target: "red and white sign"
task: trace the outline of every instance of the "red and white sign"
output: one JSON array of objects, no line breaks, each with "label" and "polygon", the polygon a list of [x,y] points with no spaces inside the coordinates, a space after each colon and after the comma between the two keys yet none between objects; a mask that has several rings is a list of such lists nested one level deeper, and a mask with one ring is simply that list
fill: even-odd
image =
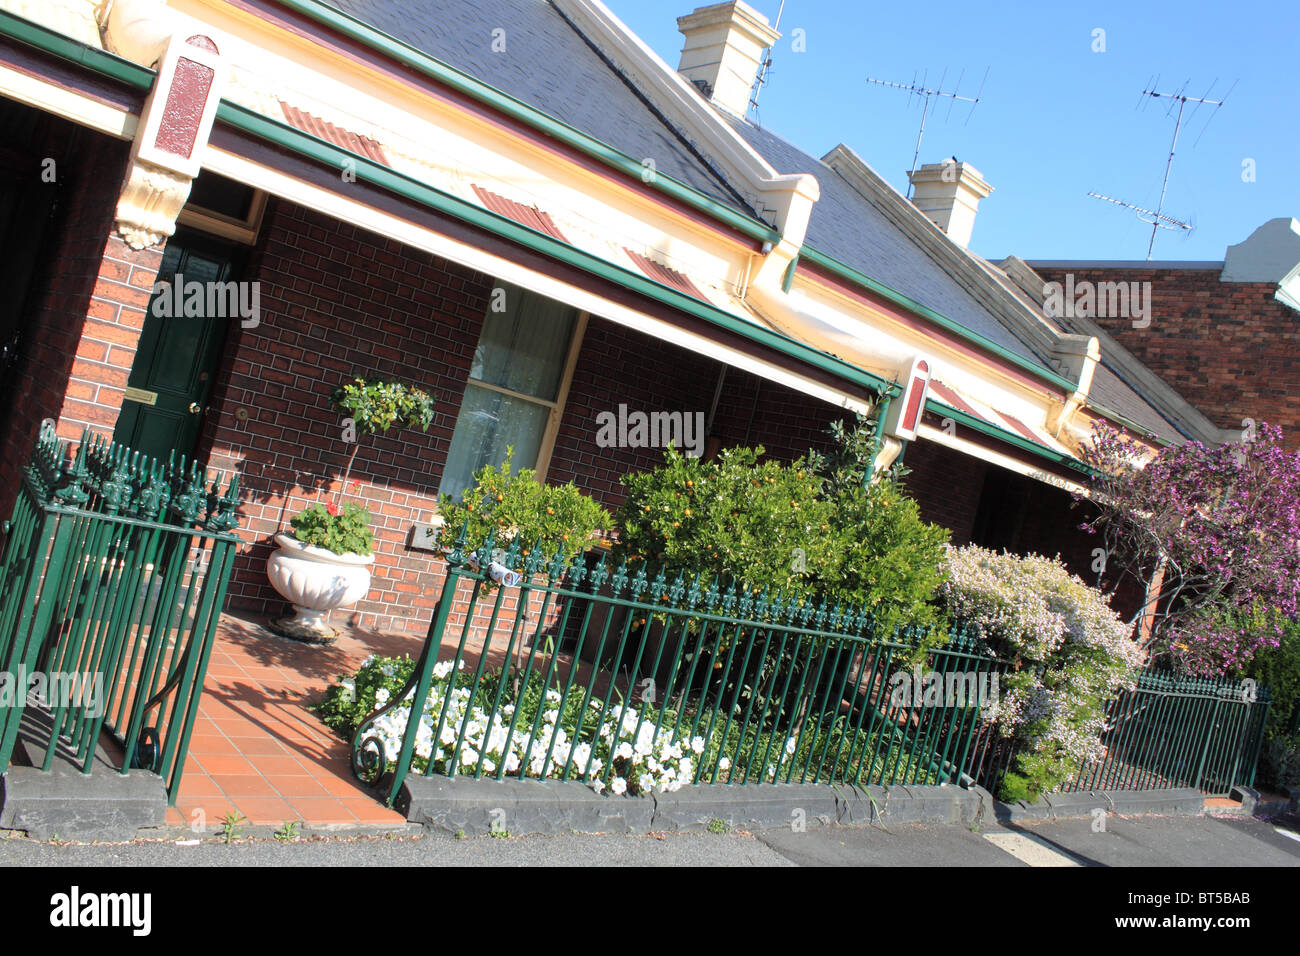
[{"label": "red and white sign", "polygon": [[909,371],[903,393],[891,402],[884,425],[884,434],[909,442],[915,439],[925,406],[925,401],[929,390],[930,368],[926,360],[917,357],[913,362]]}]

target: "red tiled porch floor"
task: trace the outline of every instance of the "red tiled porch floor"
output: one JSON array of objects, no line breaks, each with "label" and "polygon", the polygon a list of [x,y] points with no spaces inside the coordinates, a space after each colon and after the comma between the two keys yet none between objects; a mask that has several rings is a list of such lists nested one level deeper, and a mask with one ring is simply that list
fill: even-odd
[{"label": "red tiled porch floor", "polygon": [[280,825],[289,820],[312,825],[401,825],[405,818],[384,806],[355,780],[349,766],[349,746],[322,723],[311,706],[339,676],[352,673],[369,654],[419,656],[421,638],[345,629],[335,645],[327,647],[306,645],[270,634],[256,619],[223,615],[212,654],[178,798],[167,819],[170,825],[220,827],[226,813],[239,813],[252,825]]}]

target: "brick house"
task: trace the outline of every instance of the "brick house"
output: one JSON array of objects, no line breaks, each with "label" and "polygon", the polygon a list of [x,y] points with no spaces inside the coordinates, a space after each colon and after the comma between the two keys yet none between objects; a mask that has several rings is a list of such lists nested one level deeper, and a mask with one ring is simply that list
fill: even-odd
[{"label": "brick house", "polygon": [[1300,221],[1279,217],[1260,226],[1243,242],[1229,246],[1221,262],[1105,262],[1031,261],[1026,264],[1045,282],[1122,283],[1150,288],[1150,323],[1110,314],[1076,319],[1076,331],[1086,334],[1086,327],[1105,329],[1122,348],[1111,350],[1120,361],[1124,352],[1138,375],[1138,362],[1223,431],[1223,440],[1239,440],[1252,422],[1266,421],[1281,427],[1288,449],[1300,446]]},{"label": "brick house", "polygon": [[[843,145],[816,159],[745,119],[748,83],[777,33],[744,2],[704,7],[678,21],[686,42],[679,70],[666,66],[596,0],[445,2],[434,16],[422,3],[354,0],[0,0],[0,211],[12,297],[2,306],[4,443],[0,506],[7,513],[39,422],[50,418],[69,441],[89,428],[154,456],[178,451],[241,480],[243,548],[227,606],[261,616],[284,605],[264,576],[272,538],[296,511],[331,488],[349,453],[329,393],[354,376],[383,375],[420,385],[437,403],[432,428],[367,439],[352,470],[375,517],[378,555],[371,593],[355,607],[352,624],[423,632],[442,583],[441,561],[412,544],[413,525],[431,520],[439,492],[458,492],[477,466],[500,459],[507,443],[548,482],[572,482],[613,508],[623,473],[656,465],[660,449],[599,446],[595,416],[618,407],[703,414],[712,445],[758,444],[786,459],[822,443],[828,422],[856,412],[876,417],[886,440],[882,468],[905,455],[924,515],[951,528],[955,540],[1061,555],[1086,575],[1090,554],[1068,494],[1080,484],[1079,449],[1097,419],[1124,425],[1154,446],[1204,431],[1199,412],[1158,405],[1143,394],[1143,373],[1107,360],[1115,340],[1103,329],[1082,333],[1046,315],[1011,267],[992,265],[966,250],[978,203],[991,189],[973,166],[935,163],[917,170],[914,206]],[[178,278],[257,291],[256,315],[200,307],[180,320],[155,307]]]}]

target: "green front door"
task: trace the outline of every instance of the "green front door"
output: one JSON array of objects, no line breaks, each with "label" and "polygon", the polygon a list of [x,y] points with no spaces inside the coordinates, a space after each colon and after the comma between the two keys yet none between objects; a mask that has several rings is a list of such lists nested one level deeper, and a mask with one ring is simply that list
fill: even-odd
[{"label": "green front door", "polygon": [[115,430],[114,440],[142,453],[166,460],[171,452],[191,456],[200,433],[227,330],[240,317],[208,314],[208,309],[173,309],[178,299],[170,290],[179,275],[184,287],[233,281],[235,246],[180,229],[167,245],[157,280],[167,287],[152,297],[128,383],[127,396]]}]

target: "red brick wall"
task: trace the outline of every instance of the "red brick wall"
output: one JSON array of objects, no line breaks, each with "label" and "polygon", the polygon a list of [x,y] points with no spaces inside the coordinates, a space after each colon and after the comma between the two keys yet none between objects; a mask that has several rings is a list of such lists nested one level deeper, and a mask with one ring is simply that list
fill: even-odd
[{"label": "red brick wall", "polygon": [[923,520],[942,525],[952,531],[952,543],[960,545],[970,542],[985,476],[989,466],[982,460],[950,450],[932,442],[916,441],[908,444],[903,457],[903,465],[911,471],[904,480],[904,487],[917,500]]},{"label": "red brick wall", "polygon": [[[572,482],[613,510],[625,498],[619,478],[632,471],[653,469],[664,461],[662,448],[603,448],[596,445],[597,415],[605,411],[617,415],[620,402],[628,405],[628,411],[700,413],[707,422],[722,364],[709,358],[664,344],[645,334],[593,317],[587,327],[547,479],[554,483]],[[763,445],[768,456],[787,461],[798,457],[812,447],[825,448],[827,424],[841,413],[833,406],[735,368],[728,368],[712,429],[724,446]]]},{"label": "red brick wall", "polygon": [[1097,318],[1099,324],[1220,427],[1241,430],[1244,417],[1282,426],[1289,448],[1300,448],[1300,314],[1274,299],[1276,287],[1269,283],[1219,282],[1219,270],[1039,268],[1045,281],[1065,281],[1066,271],[1073,273],[1076,285],[1081,281],[1151,282],[1151,326],[1134,329],[1131,318]]},{"label": "red brick wall", "polygon": [[[345,465],[350,447],[341,440],[340,418],[328,405],[334,387],[357,375],[378,373],[415,383],[432,392],[438,411],[428,433],[408,431],[363,439],[352,472],[375,519],[377,554],[371,593],[340,621],[387,629],[425,631],[442,585],[444,563],[429,553],[407,548],[410,525],[430,517],[493,279],[279,201],[268,211],[262,237],[242,278],[261,283],[261,322],[253,329],[231,329],[199,454],[213,467],[238,472],[248,501],[242,509],[241,534],[247,541],[230,585],[230,607],[260,613],[279,613],[285,604],[266,581],[265,563],[273,548],[273,538],[306,503],[322,498]],[[548,474],[550,482],[572,481],[612,510],[623,498],[619,477],[633,469],[653,467],[663,459],[661,449],[601,448],[596,445],[596,414],[626,402],[630,410],[708,412],[717,381],[718,363],[593,316],[585,334]],[[803,453],[838,410],[766,381],[755,396],[755,377],[731,370],[719,405],[717,428],[727,444],[740,444],[757,398],[750,439],[783,458]]]},{"label": "red brick wall", "polygon": [[261,283],[261,322],[253,329],[231,329],[201,449],[213,467],[237,471],[248,500],[241,510],[241,535],[248,543],[236,565],[230,588],[230,607],[276,613],[285,605],[266,580],[265,565],[275,532],[288,529],[288,518],[314,500],[329,500],[352,447],[343,441],[341,418],[328,404],[333,389],[353,377],[377,374],[419,384],[435,398],[435,420],[428,431],[408,430],[362,438],[350,477],[363,484],[359,496],[375,517],[376,557],[371,594],[354,608],[356,623],[386,628],[424,630],[439,592],[442,562],[429,553],[405,547],[412,523],[429,520],[492,283],[490,278],[287,203],[277,202],[267,212],[262,239],[242,278]]},{"label": "red brick wall", "polygon": [[4,437],[4,462],[0,477],[0,510],[7,516],[17,491],[20,469],[28,459],[41,419],[56,418],[61,437],[78,440],[86,427],[110,436],[117,420],[149,296],[161,260],[162,248],[138,252],[130,249],[114,232],[114,212],[128,156],[128,145],[104,136],[82,133],[75,154],[62,159],[57,168],[64,181],[63,206],[42,277],[45,284],[25,336]]}]

